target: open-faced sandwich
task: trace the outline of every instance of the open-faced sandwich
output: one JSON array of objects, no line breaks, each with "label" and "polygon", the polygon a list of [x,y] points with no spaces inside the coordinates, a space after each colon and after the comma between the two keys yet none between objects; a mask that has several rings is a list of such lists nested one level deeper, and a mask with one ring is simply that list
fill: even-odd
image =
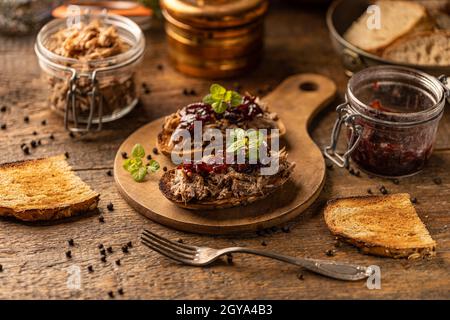
[{"label": "open-faced sandwich", "polygon": [[272,152],[271,156],[278,161],[278,169],[275,174],[265,175],[261,174],[261,169],[265,166],[260,163],[252,164],[220,164],[210,159],[203,159],[198,163],[182,164],[175,168],[164,173],[160,181],[159,187],[164,196],[178,206],[189,209],[206,209],[225,208],[248,204],[265,198],[285,184],[288,180],[296,164],[288,161],[286,152],[282,150],[276,153]]},{"label": "open-faced sandwich", "polygon": [[[246,130],[251,129],[278,129],[278,135],[281,136],[286,132],[285,126],[278,118],[277,114],[269,111],[267,106],[263,105],[259,99],[248,94],[241,96],[237,92],[229,91],[217,84],[213,84],[210,89],[211,93],[204,97],[203,102],[190,104],[180,109],[176,112],[166,117],[162,129],[157,138],[157,144],[160,151],[165,155],[169,156],[176,145],[182,142],[177,133],[181,130],[187,130],[193,132],[195,121],[201,121],[203,132],[208,129],[220,129],[224,135],[226,129],[241,128]],[[189,148],[184,148],[183,153],[196,151],[193,145]]]}]

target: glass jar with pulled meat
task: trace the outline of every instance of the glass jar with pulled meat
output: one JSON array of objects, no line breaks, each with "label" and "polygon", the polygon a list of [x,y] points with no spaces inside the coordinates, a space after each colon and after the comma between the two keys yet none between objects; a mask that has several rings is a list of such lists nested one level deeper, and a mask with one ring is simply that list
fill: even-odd
[{"label": "glass jar with pulled meat", "polygon": [[[413,69],[390,66],[378,66],[366,69],[354,75],[348,83],[346,95],[346,102],[337,108],[338,118],[333,129],[331,145],[325,149],[325,155],[336,164],[341,167],[349,167],[350,159],[363,170],[374,175],[385,177],[399,177],[412,175],[422,170],[425,166],[432,153],[439,122],[442,116],[447,97],[450,95],[450,90],[445,86],[446,78],[442,77],[438,79],[430,75]],[[347,127],[347,150],[342,154],[337,152],[338,140],[342,124]]]},{"label": "glass jar with pulled meat", "polygon": [[138,103],[138,70],[141,63],[145,47],[145,41],[142,31],[134,22],[127,18],[118,15],[82,15],[79,23],[72,24],[67,19],[60,19],[54,20],[45,25],[38,34],[35,49],[46,82],[49,88],[48,101],[51,108],[63,116],[66,128],[72,131],[88,131],[94,129],[100,130],[103,122],[108,122],[120,118],[129,112]]}]

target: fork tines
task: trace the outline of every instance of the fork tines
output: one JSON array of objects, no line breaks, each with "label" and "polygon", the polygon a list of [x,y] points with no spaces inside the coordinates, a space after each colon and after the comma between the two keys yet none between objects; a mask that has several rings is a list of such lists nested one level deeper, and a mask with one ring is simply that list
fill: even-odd
[{"label": "fork tines", "polygon": [[185,263],[193,262],[195,258],[197,251],[195,247],[184,244],[177,242],[175,242],[160,236],[146,229],[142,232],[141,239],[142,243],[151,249],[167,257],[180,262]]}]

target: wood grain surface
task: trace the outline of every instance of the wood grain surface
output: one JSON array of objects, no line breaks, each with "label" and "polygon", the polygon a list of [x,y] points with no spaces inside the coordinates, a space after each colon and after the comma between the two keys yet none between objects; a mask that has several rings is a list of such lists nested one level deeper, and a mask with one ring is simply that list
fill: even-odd
[{"label": "wood grain surface", "polygon": [[[179,230],[196,233],[209,234],[227,234],[262,230],[285,223],[302,213],[317,199],[325,181],[325,163],[321,151],[309,136],[307,127],[312,117],[328,104],[336,95],[336,86],[329,78],[316,74],[298,74],[286,79],[263,100],[270,108],[270,112],[276,112],[288,130],[280,142],[280,148],[286,148],[290,161],[295,163],[297,168],[292,174],[289,181],[272,195],[248,205],[225,209],[203,210],[189,210],[178,207],[163,196],[159,189],[159,180],[163,174],[162,170],[151,176],[141,183],[136,183],[127,171],[123,169],[123,152],[129,154],[135,144],[139,143],[151,154],[164,122],[164,118],[157,119],[137,130],[126,139],[117,152],[114,163],[114,177],[120,192],[128,203],[136,210],[154,221]],[[170,158],[161,154],[155,155],[153,152],[152,157],[159,162],[161,167],[170,169],[174,167]]]},{"label": "wood grain surface", "polygon": [[[175,72],[166,62],[166,48],[162,26],[156,26],[146,34],[148,48],[143,68],[143,79],[151,89],[151,93],[143,95],[140,105],[124,119],[107,125],[102,133],[72,138],[64,131],[62,120],[45,107],[46,89],[39,79],[39,70],[33,50],[34,37],[16,38],[0,37],[0,107],[5,105],[8,109],[0,114],[0,123],[6,123],[7,128],[0,131],[0,163],[68,152],[70,162],[81,177],[101,194],[100,209],[105,223],[98,222],[99,213],[49,225],[26,224],[6,219],[0,219],[0,298],[109,299],[108,292],[113,291],[116,299],[183,299],[249,299],[362,298],[366,299],[405,298],[422,299],[449,298],[450,278],[450,114],[447,109],[440,124],[435,151],[426,169],[416,176],[400,180],[400,184],[364,175],[357,177],[336,168],[328,169],[324,190],[314,205],[288,225],[290,233],[279,229],[261,234],[251,233],[234,236],[203,236],[175,231],[154,223],[136,212],[121,197],[111,176],[106,173],[112,169],[115,154],[123,140],[138,128],[192,101],[208,90],[210,82],[185,77]],[[391,192],[408,192],[419,201],[415,207],[437,243],[437,257],[430,260],[402,261],[362,255],[354,248],[344,244],[335,248],[335,240],[325,226],[322,209],[325,202],[334,197],[366,194],[369,187],[376,195],[381,184]],[[289,75],[308,72],[321,73],[337,82],[340,97],[311,123],[310,130],[314,141],[321,146],[327,145],[335,117],[334,106],[341,102],[347,79],[338,58],[331,47],[324,20],[325,10],[273,4],[267,19],[265,59],[256,70],[239,79],[221,82],[231,88],[238,81],[243,89],[263,96]],[[235,255],[231,265],[224,260],[205,268],[181,266],[158,255],[139,243],[139,234],[145,227],[172,239],[181,239],[188,243],[215,247],[234,246],[260,247],[290,255],[340,260],[381,267],[382,279],[380,290],[369,290],[364,282],[347,283],[321,277],[282,263],[249,255]],[[81,269],[81,289],[72,289],[67,284],[70,267]],[[43,144],[26,155],[20,150],[20,145],[39,138]],[[98,247],[100,243],[114,251],[102,263]],[[131,240],[133,246],[128,253],[122,252],[121,247]],[[183,95],[184,88],[196,90],[197,96]],[[324,253],[329,249],[337,250],[333,258]],[[108,211],[105,206],[111,202],[115,211]],[[66,258],[66,250],[72,250],[72,259]],[[68,245],[68,239],[74,239],[74,247]],[[443,181],[438,185],[433,180],[438,177]],[[123,288],[124,296],[117,293],[118,288]],[[94,268],[92,274],[87,269],[90,264]],[[24,116],[29,116],[29,123],[24,123]],[[301,272],[304,280],[297,278]]]}]

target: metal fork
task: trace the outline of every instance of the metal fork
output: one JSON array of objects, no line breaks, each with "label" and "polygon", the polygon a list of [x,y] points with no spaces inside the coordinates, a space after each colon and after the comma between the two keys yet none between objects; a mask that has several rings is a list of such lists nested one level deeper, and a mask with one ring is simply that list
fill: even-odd
[{"label": "metal fork", "polygon": [[221,249],[194,246],[169,240],[148,230],[144,230],[141,236],[142,243],[151,249],[169,258],[181,263],[194,266],[204,266],[210,264],[222,256],[231,253],[246,253],[263,256],[303,267],[316,273],[335,279],[353,281],[364,279],[370,276],[374,272],[371,268],[358,265],[306,258],[296,258],[279,254],[272,252],[242,247],[232,247]]}]

